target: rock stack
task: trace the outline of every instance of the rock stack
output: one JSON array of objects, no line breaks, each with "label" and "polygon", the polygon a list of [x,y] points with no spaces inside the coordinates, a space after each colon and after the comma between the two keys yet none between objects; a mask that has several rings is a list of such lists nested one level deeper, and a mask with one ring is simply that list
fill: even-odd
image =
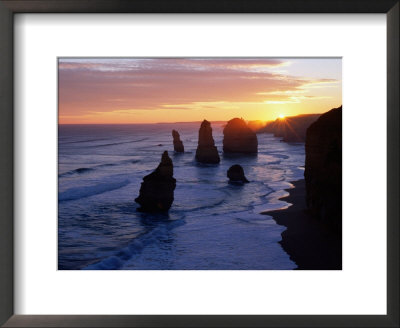
[{"label": "rock stack", "polygon": [[178,132],[176,130],[172,130],[173,141],[174,149],[175,152],[182,153],[184,152],[184,147],[182,141],[180,140],[180,136]]},{"label": "rock stack", "polygon": [[210,122],[204,120],[201,124],[199,131],[198,146],[196,152],[196,159],[198,162],[212,164],[216,164],[220,162],[220,158],[216,147],[214,141],[212,134],[212,130]]},{"label": "rock stack", "polygon": [[256,133],[251,129],[247,125],[243,119],[235,118],[228,122],[223,131],[224,136],[223,143],[223,151],[226,153],[258,153],[258,142]]},{"label": "rock stack", "polygon": [[174,190],[176,186],[176,179],[173,178],[173,164],[171,159],[168,155],[168,151],[164,151],[160,163],[154,172],[144,177],[140,190],[139,195],[134,201],[141,205],[140,211],[149,212],[168,211],[172,204],[174,199]]},{"label": "rock stack", "polygon": [[342,106],[331,110],[323,115],[307,129],[305,146],[306,152],[305,168],[306,196],[307,206],[313,216],[323,221],[336,232],[341,233],[342,221]]},{"label": "rock stack", "polygon": [[247,183],[249,182],[246,177],[245,178],[243,167],[237,164],[230,167],[227,172],[227,177],[233,182],[238,182]]}]

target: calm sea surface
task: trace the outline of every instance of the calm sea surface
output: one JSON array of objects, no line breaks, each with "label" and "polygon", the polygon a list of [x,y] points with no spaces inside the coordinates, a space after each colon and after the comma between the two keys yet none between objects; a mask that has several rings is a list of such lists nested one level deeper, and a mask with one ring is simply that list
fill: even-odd
[{"label": "calm sea surface", "polygon": [[[254,269],[292,269],[297,268],[278,243],[285,228],[277,225],[270,216],[258,214],[266,210],[281,208],[289,204],[277,199],[287,193],[283,190],[291,186],[289,182],[303,178],[304,144],[287,144],[269,134],[258,134],[259,152],[257,156],[224,156],[222,152],[222,123],[212,123],[214,138],[221,157],[220,165],[200,165],[194,160],[200,123],[175,123],[171,124],[132,125],[63,125],[59,127],[59,141],[58,244],[58,259],[59,269],[117,269],[131,270],[156,269],[231,270]],[[142,178],[153,171],[159,164],[163,150],[168,150],[174,165],[174,176],[177,181],[174,202],[168,215],[137,213],[138,204],[133,201],[138,196]],[[250,183],[241,186],[228,183],[226,171],[233,164],[241,164]],[[174,128],[180,133],[186,153],[174,155],[171,132]]]}]

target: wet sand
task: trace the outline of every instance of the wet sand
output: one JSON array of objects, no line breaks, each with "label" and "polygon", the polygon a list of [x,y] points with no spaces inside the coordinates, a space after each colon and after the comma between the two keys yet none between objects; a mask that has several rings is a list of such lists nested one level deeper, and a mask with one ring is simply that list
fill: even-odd
[{"label": "wet sand", "polygon": [[267,212],[263,212],[262,214],[270,215],[280,225],[288,227],[282,234],[282,239],[280,243],[285,251],[289,254],[291,260],[297,264],[299,270],[342,270],[342,241],[340,237],[331,232],[320,222],[309,215],[306,210],[305,197],[306,195],[304,179],[292,183],[295,188],[286,190],[289,192],[289,196],[281,198],[283,200],[294,205],[286,209],[282,210]]}]

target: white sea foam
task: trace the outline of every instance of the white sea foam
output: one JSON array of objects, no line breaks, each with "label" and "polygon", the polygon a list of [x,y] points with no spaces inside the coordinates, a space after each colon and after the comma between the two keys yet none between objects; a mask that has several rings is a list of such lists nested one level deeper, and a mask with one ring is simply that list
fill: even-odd
[{"label": "white sea foam", "polygon": [[58,200],[59,198],[59,202],[75,200],[96,195],[117,189],[121,188],[129,184],[129,180],[120,181],[105,183],[101,183],[94,185],[79,187],[71,188],[63,192],[59,193]]}]

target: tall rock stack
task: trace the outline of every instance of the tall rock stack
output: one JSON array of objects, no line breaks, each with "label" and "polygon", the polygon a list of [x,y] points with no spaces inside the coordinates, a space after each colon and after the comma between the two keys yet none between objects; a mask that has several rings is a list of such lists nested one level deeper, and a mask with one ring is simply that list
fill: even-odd
[{"label": "tall rock stack", "polygon": [[181,153],[184,152],[184,146],[181,140],[180,141],[180,136],[178,132],[176,130],[172,130],[173,142],[174,147],[174,151],[177,152]]},{"label": "tall rock stack", "polygon": [[249,154],[258,152],[258,141],[256,133],[251,129],[247,125],[243,119],[235,118],[228,121],[228,122],[223,131],[224,135],[223,144],[223,151],[226,153],[245,153]]},{"label": "tall rock stack", "polygon": [[168,155],[168,151],[164,151],[160,163],[154,172],[144,177],[141,186],[139,196],[134,200],[141,205],[140,211],[149,212],[168,211],[172,204],[174,199],[174,190],[176,186],[176,180],[173,176],[173,164],[171,159]]},{"label": "tall rock stack", "polygon": [[342,226],[342,106],[331,110],[323,115],[307,129],[305,146],[306,152],[305,170],[306,196],[307,205],[313,216],[321,220],[325,223],[334,231],[340,234]]},{"label": "tall rock stack", "polygon": [[216,164],[220,162],[220,158],[216,147],[214,141],[212,134],[212,130],[210,122],[204,120],[201,124],[199,131],[198,146],[196,152],[196,159],[198,162],[212,164]]}]

